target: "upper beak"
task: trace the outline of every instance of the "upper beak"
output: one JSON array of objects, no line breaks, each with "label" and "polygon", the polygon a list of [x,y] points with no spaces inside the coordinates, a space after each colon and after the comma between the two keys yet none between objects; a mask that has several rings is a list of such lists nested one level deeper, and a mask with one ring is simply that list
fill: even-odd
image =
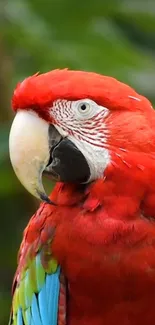
[{"label": "upper beak", "polygon": [[[45,192],[44,188],[42,184],[42,174],[48,164],[50,157],[50,145],[54,144],[54,138],[53,143],[49,143],[49,124],[44,120],[39,117],[35,112],[31,111],[18,111],[15,117],[11,128],[9,141],[10,157],[12,165],[16,174],[20,181],[23,185],[30,193],[36,197],[49,203],[54,204],[48,197]],[[58,140],[60,142],[60,136]]]}]

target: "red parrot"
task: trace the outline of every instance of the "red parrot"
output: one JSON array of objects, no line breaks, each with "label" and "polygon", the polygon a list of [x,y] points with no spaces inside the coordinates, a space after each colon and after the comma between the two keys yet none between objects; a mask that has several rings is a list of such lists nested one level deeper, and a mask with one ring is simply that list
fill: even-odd
[{"label": "red parrot", "polygon": [[[43,201],[38,210],[30,220],[24,234],[18,257],[18,265],[13,284],[13,299],[10,324],[17,325],[155,325],[155,153],[155,113],[149,101],[130,87],[113,78],[93,73],[63,69],[29,77],[17,85],[12,98],[12,105],[16,114],[10,133],[10,157],[15,173],[23,185],[30,193]],[[50,196],[46,194],[42,184],[42,177],[45,173],[57,182]]]}]

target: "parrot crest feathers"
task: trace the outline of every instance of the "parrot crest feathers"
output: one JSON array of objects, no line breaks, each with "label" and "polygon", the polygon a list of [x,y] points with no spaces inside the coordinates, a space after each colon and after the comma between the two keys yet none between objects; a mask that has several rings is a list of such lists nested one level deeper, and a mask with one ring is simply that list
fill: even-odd
[{"label": "parrot crest feathers", "polygon": [[[150,106],[149,101],[135,92],[131,87],[119,81],[114,78],[97,74],[97,73],[81,71],[74,71],[66,69],[59,70],[58,69],[42,74],[36,74],[27,78],[16,86],[12,100],[12,105],[14,110],[21,109],[36,109],[39,113],[44,112],[45,116],[48,110],[47,108],[52,106],[53,102],[59,99],[76,100],[88,98],[93,100],[97,103],[110,109],[124,109],[128,110],[143,109],[143,106]],[[138,100],[133,100],[134,97]],[[143,105],[141,105],[142,101]]]}]

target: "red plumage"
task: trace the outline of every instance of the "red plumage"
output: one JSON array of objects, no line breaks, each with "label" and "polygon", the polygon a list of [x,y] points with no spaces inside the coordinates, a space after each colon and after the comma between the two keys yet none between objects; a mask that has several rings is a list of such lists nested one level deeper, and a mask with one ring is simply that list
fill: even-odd
[{"label": "red plumage", "polygon": [[[27,78],[22,82],[18,84],[12,99],[12,105],[14,110],[32,108],[41,114],[46,113],[47,111],[47,107],[52,106],[53,101],[60,99],[76,100],[80,99],[89,98],[95,100],[99,104],[109,108],[110,109],[127,109],[131,110],[140,109],[150,109],[150,104],[147,99],[139,95],[129,86],[111,77],[105,76],[90,72],[78,71],[73,71],[65,69],[63,70],[55,70],[41,75],[37,74]],[[130,99],[129,96],[135,96],[143,102],[143,108],[140,101],[135,101]]]},{"label": "red plumage", "polygon": [[136,93],[133,89],[112,78],[102,76],[92,73],[63,70],[56,70],[43,75],[36,75],[26,79],[15,90],[12,102],[14,110],[21,109],[34,109],[44,118],[49,119],[48,109],[56,99],[64,99],[75,100],[85,98],[90,98],[111,110],[111,115],[107,118],[106,125],[109,130],[108,145],[111,161],[104,174],[104,178],[87,185],[57,184],[51,196],[51,200],[57,203],[57,207],[42,204],[36,215],[31,219],[26,230],[21,250],[18,273],[25,262],[29,244],[32,248],[32,254],[35,254],[35,247],[37,237],[42,244],[51,238],[51,231],[54,231],[53,240],[51,246],[52,253],[62,267],[63,271],[69,282],[68,325],[113,325],[117,324],[126,325],[154,325],[155,319],[154,303],[155,299],[155,114],[149,101]]},{"label": "red plumage", "polygon": [[[62,184],[57,184],[51,197],[58,205],[58,207],[52,207],[46,204],[42,204],[36,215],[31,220],[27,228],[22,246],[27,248],[24,253],[26,259],[28,249],[32,244],[32,254],[35,254],[35,248],[36,238],[42,245],[47,238],[51,238],[50,229],[54,229],[54,235],[51,247],[52,252],[60,264],[69,282],[68,323],[70,325],[85,325],[89,324],[94,325],[113,325],[120,322],[124,325],[139,325],[146,324],[153,325],[155,317],[154,307],[155,291],[155,232],[154,221],[145,213],[142,199],[145,191],[148,184],[143,185],[143,182],[132,182],[128,179],[128,186],[122,183],[126,181],[124,176],[120,179],[120,173],[109,180],[112,170],[107,176],[107,181],[100,180],[84,189]],[[19,265],[19,270],[25,264],[25,260],[22,258]],[[120,186],[113,185],[114,180],[118,179]],[[71,192],[73,196],[73,203],[71,197]]]}]

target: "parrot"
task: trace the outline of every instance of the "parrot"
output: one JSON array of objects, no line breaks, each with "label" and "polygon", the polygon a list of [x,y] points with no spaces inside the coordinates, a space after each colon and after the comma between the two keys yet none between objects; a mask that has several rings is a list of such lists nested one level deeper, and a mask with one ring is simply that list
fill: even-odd
[{"label": "parrot", "polygon": [[[112,77],[88,71],[71,70],[66,68],[54,70],[29,76],[17,84],[12,97],[12,108],[15,113],[10,132],[9,141],[10,159],[16,176],[29,193],[41,201],[37,211],[30,220],[24,232],[18,255],[18,264],[12,287],[12,303],[9,324],[14,325],[155,325],[155,112],[150,101],[130,86]],[[54,187],[49,196],[43,185],[44,176],[49,178]]]}]

